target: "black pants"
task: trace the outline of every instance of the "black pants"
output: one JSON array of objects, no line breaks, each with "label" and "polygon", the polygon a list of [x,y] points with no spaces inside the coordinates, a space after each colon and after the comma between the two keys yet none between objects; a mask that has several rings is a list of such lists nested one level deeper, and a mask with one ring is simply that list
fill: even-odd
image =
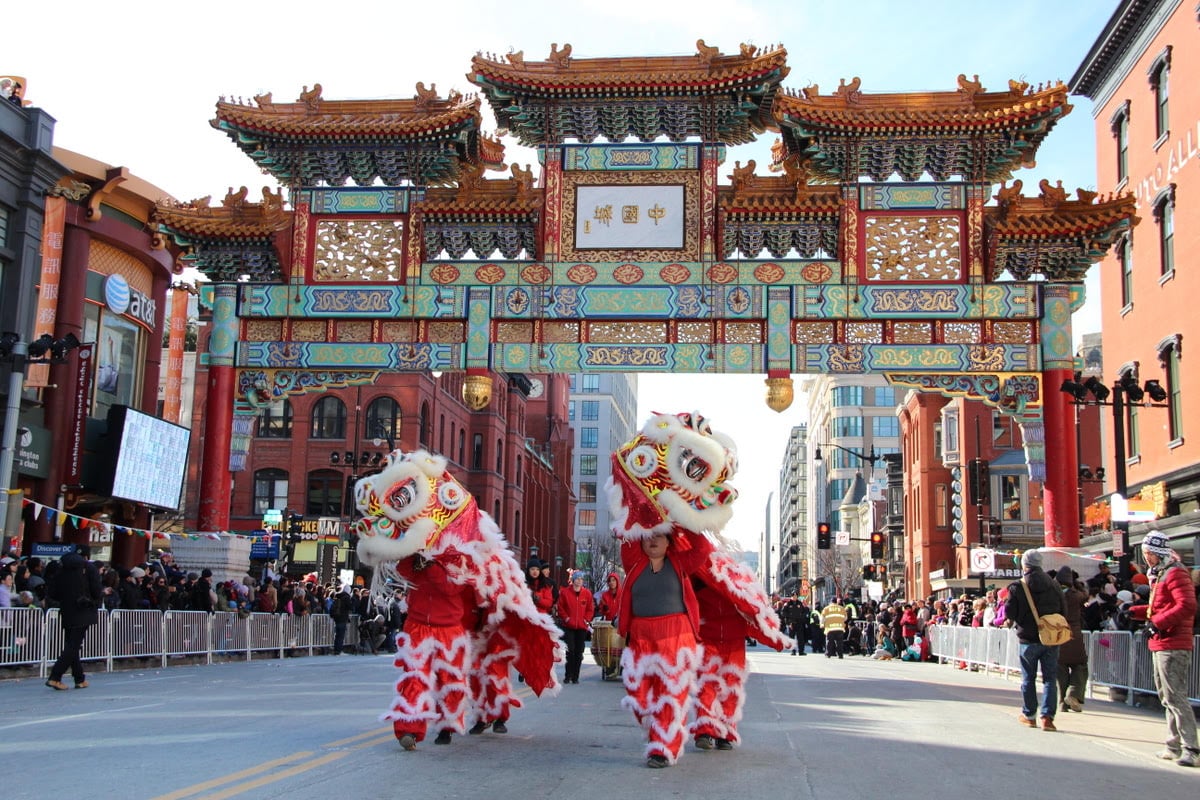
[{"label": "black pants", "polygon": [[844,631],[835,631],[826,631],[826,642],[825,653],[827,657],[837,656],[841,659],[843,651],[843,643]]},{"label": "black pants", "polygon": [[80,657],[81,650],[88,626],[69,627],[64,630],[64,644],[62,652],[54,664],[49,675],[50,680],[60,681],[66,672],[70,671],[76,684],[83,682],[85,678],[83,667]]},{"label": "black pants", "polygon": [[576,629],[564,628],[563,633],[563,638],[567,649],[565,669],[565,681],[578,682],[583,655],[586,642],[587,629]]}]

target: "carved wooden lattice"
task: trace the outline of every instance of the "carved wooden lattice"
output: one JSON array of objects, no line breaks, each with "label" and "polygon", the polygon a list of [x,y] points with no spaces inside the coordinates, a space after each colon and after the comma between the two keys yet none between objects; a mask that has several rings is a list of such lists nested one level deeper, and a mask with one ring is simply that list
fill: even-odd
[{"label": "carved wooden lattice", "polygon": [[401,279],[402,259],[402,223],[397,220],[322,220],[317,224],[312,277],[319,282],[396,282]]},{"label": "carved wooden lattice", "polygon": [[866,263],[866,279],[873,281],[901,281],[930,282],[959,280],[961,276],[961,223],[957,216],[932,216],[867,217],[865,221]]}]

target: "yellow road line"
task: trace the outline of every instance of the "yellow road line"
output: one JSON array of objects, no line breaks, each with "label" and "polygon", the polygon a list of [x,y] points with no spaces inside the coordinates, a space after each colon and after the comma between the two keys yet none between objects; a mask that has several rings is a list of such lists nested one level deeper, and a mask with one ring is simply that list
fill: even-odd
[{"label": "yellow road line", "polygon": [[355,750],[362,749],[391,741],[395,741],[395,737],[393,731],[388,731],[378,736],[378,738],[366,741],[351,748]]},{"label": "yellow road line", "polygon": [[338,751],[321,757],[286,770],[264,776],[252,781],[232,786],[218,793],[210,795],[205,795],[205,800],[222,800],[288,777],[296,775],[342,758],[349,754],[347,751]]},{"label": "yellow road line", "polygon": [[217,778],[153,798],[153,800],[179,800],[202,791],[263,772],[278,766],[314,755],[311,751],[302,751],[243,770],[239,772]]},{"label": "yellow road line", "polygon": [[353,742],[386,733],[391,734],[391,728],[377,729],[322,745],[320,746],[328,748],[341,746]]}]

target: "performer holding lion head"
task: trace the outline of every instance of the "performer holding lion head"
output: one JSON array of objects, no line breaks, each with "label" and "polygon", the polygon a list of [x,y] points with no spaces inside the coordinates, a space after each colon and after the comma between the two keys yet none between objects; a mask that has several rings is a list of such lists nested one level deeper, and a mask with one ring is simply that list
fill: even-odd
[{"label": "performer holding lion head", "polygon": [[562,657],[554,620],[535,607],[520,568],[491,517],[480,510],[473,496],[448,472],[446,458],[423,451],[390,454],[379,473],[357,482],[356,503],[364,517],[356,525],[359,559],[375,569],[374,587],[378,595],[390,596],[393,584],[404,585],[408,591],[408,617],[397,641],[396,667],[401,670],[392,707],[380,718],[391,723],[402,748],[413,751],[431,726],[436,732],[435,744],[450,744],[452,734],[465,732],[469,716],[478,721],[507,720],[510,708],[521,706],[509,683],[509,665],[516,667],[536,694],[559,688],[552,665]]},{"label": "performer holding lion head", "polygon": [[[646,765],[655,769],[676,763],[689,733],[688,716],[695,703],[698,718],[691,730],[702,750],[721,742],[727,750],[737,741],[736,726],[744,699],[745,668],[744,637],[734,640],[717,636],[733,619],[743,632],[778,650],[792,646],[761,587],[745,567],[735,562],[730,551],[713,540],[730,518],[737,491],[726,483],[737,471],[736,447],[728,437],[713,431],[706,418],[696,413],[654,414],[637,436],[614,452],[612,475],[608,487],[614,534],[622,540],[621,555],[627,578],[621,586],[617,629],[627,640],[621,663],[627,695],[623,702],[647,732]],[[724,625],[704,625],[709,617],[724,619]],[[697,595],[697,586],[706,599],[703,607]],[[712,640],[701,640],[706,629]]]}]

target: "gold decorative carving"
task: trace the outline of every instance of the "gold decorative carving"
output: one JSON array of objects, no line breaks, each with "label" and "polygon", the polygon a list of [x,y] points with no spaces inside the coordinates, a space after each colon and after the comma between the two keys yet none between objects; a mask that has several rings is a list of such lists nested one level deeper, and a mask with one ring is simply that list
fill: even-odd
[{"label": "gold decorative carving", "polygon": [[1035,344],[1034,329],[1032,323],[1026,322],[994,322],[992,326],[992,340],[997,343],[1010,344]]},{"label": "gold decorative carving", "polygon": [[320,83],[315,83],[312,90],[308,89],[307,85],[303,86],[297,102],[301,103],[310,111],[317,111],[322,99],[322,87]]},{"label": "gold decorative carving", "polygon": [[741,196],[744,190],[754,187],[756,183],[755,176],[756,162],[752,159],[747,162],[746,167],[742,167],[740,161],[735,162],[735,166],[732,174],[728,176],[731,180],[734,196],[736,198]]},{"label": "gold decorative carving", "polygon": [[444,343],[461,343],[465,341],[465,329],[463,321],[443,321],[430,321],[426,327],[426,333],[429,342]]},{"label": "gold decorative carving", "polygon": [[239,190],[235,192],[233,187],[229,187],[227,193],[222,202],[222,207],[228,209],[239,210],[244,209],[247,203],[248,189],[246,186],[241,186]]},{"label": "gold decorative carving", "polygon": [[759,344],[764,341],[764,337],[761,322],[727,322],[724,327],[724,342],[732,344]]},{"label": "gold decorative carving", "polygon": [[313,262],[313,278],[319,282],[338,282],[351,281],[395,283],[401,281],[402,239],[403,223],[399,220],[365,219],[342,220],[322,219],[317,226]]},{"label": "gold decorative carving", "polygon": [[677,326],[676,340],[680,343],[697,343],[710,344],[714,342],[713,327],[712,322],[680,322]]},{"label": "gold decorative carving", "polygon": [[976,95],[985,92],[977,74],[973,76],[973,80],[968,80],[964,74],[959,74],[957,78],[958,90],[959,94],[969,101],[972,101]]},{"label": "gold decorative carving", "polygon": [[52,187],[48,190],[47,194],[51,196],[61,196],[73,201],[79,202],[85,199],[91,193],[92,188],[89,184],[70,178],[63,178],[60,183]]},{"label": "gold decorative carving", "polygon": [[878,322],[847,322],[845,326],[845,342],[855,344],[881,344],[883,340],[883,324]]},{"label": "gold decorative carving", "polygon": [[322,342],[327,340],[327,334],[326,325],[323,320],[294,320],[292,324],[291,338],[295,341]]},{"label": "gold decorative carving", "polygon": [[533,323],[528,321],[504,321],[497,323],[495,335],[497,343],[531,343],[533,339]]},{"label": "gold decorative carving", "polygon": [[358,321],[342,320],[337,323],[336,330],[336,337],[338,342],[348,342],[355,343],[371,341],[371,322],[367,321]]},{"label": "gold decorative carving", "polygon": [[1045,207],[1050,208],[1057,208],[1066,202],[1067,192],[1063,189],[1061,180],[1059,180],[1055,186],[1051,185],[1048,179],[1043,179],[1038,183],[1041,190],[1040,197]]},{"label": "gold decorative carving", "polygon": [[961,275],[961,222],[958,216],[930,216],[867,217],[865,224],[866,259],[866,279],[874,281],[905,281],[926,282],[959,280]]},{"label": "gold decorative carving", "polygon": [[[656,171],[623,173],[572,171],[562,175],[563,194],[561,231],[562,249],[559,260],[584,263],[611,262],[675,262],[699,260],[700,173],[696,171]],[[577,211],[575,187],[581,185],[613,185],[682,184],[684,188],[684,245],[682,249],[610,250],[574,250],[574,238]]]},{"label": "gold decorative carving", "polygon": [[381,341],[386,342],[413,342],[417,340],[417,324],[412,321],[390,321],[382,323],[381,337]]},{"label": "gold decorative carving", "polygon": [[794,327],[793,342],[797,344],[830,344],[836,341],[835,323],[831,322],[797,322]]},{"label": "gold decorative carving", "polygon": [[588,342],[602,344],[658,344],[667,342],[665,323],[635,322],[603,322],[599,323],[587,323]]},{"label": "gold decorative carving", "polygon": [[580,322],[544,322],[542,328],[542,340],[546,343],[578,343],[580,339]]},{"label": "gold decorative carving", "polygon": [[932,344],[932,329],[930,323],[918,322],[895,322],[892,327],[892,340],[898,344]]},{"label": "gold decorative carving", "polygon": [[789,408],[794,399],[794,383],[790,377],[779,377],[777,378],[767,378],[764,383],[767,387],[766,404],[774,411],[781,412]]},{"label": "gold decorative carving", "polygon": [[981,324],[976,322],[949,322],[943,325],[942,332],[943,342],[947,344],[976,344],[982,342],[982,331]]},{"label": "gold decorative carving", "polygon": [[244,336],[246,341],[265,342],[274,342],[283,340],[283,327],[282,320],[258,320],[253,319],[245,321]]},{"label": "gold decorative carving", "polygon": [[861,94],[860,90],[861,84],[861,78],[856,76],[847,84],[844,78],[840,80],[839,86],[834,93],[841,98],[848,104],[857,104],[861,98]]},{"label": "gold decorative carving", "polygon": [[566,43],[560,52],[557,43],[552,43],[550,53],[547,58],[547,62],[560,69],[568,69],[572,51],[572,44]]},{"label": "gold decorative carving", "polygon": [[492,379],[490,375],[467,375],[462,388],[462,394],[464,402],[471,410],[478,411],[487,407],[490,403],[492,391]]},{"label": "gold decorative carving", "polygon": [[698,60],[705,66],[710,66],[715,59],[721,55],[719,48],[712,46],[707,46],[704,39],[698,39],[696,43]]}]

